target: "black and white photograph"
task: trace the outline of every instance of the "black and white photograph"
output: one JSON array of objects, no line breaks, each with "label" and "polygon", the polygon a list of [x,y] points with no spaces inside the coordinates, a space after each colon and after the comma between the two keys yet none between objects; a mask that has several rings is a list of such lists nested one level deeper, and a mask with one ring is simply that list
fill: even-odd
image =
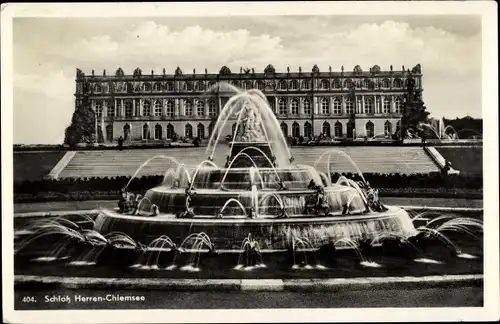
[{"label": "black and white photograph", "polygon": [[499,320],[498,253],[498,68],[496,2],[484,1],[446,1],[356,2],[278,2],[6,4],[2,5],[2,208],[4,321],[9,323],[198,322],[394,321]]}]

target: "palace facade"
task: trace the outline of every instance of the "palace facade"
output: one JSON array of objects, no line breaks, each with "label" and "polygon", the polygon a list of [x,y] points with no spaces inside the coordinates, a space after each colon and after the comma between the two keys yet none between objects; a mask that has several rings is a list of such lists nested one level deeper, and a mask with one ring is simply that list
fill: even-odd
[{"label": "palace facade", "polygon": [[91,106],[97,117],[97,128],[103,131],[101,141],[110,142],[115,141],[121,136],[127,141],[137,142],[166,140],[175,137],[198,137],[202,139],[209,138],[221,109],[233,94],[229,85],[244,89],[259,89],[264,93],[281,124],[282,131],[288,137],[304,137],[308,138],[322,134],[332,138],[370,137],[383,135],[392,136],[400,122],[407,79],[411,76],[415,82],[414,90],[422,92],[422,73],[419,65],[407,70],[403,67],[397,71],[391,66],[389,70],[383,72],[377,64],[365,72],[358,65],[351,71],[335,71],[321,72],[315,64],[311,72],[304,72],[301,68],[296,72],[276,72],[272,65],[268,65],[261,74],[252,69],[241,69],[236,74],[224,65],[217,74],[201,73],[183,73],[179,67],[170,75],[164,69],[162,74],[144,74],[138,67],[130,76],[119,67],[113,75],[96,75],[93,70],[90,76],[77,69],[75,101],[75,108],[81,105],[84,97],[88,98]]}]

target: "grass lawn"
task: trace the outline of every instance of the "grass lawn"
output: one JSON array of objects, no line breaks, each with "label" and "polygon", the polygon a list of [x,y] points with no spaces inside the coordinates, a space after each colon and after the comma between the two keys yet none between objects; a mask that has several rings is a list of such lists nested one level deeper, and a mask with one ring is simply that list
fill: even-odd
[{"label": "grass lawn", "polygon": [[47,175],[65,154],[67,152],[16,152],[13,157],[14,175],[14,181],[32,181],[41,180],[43,176]]}]

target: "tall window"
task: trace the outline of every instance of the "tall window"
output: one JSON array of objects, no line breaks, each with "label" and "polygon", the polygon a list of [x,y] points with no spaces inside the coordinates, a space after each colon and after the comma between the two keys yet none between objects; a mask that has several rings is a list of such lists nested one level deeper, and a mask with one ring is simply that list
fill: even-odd
[{"label": "tall window", "polygon": [[365,109],[365,114],[373,114],[374,112],[374,103],[373,98],[365,98],[365,104],[364,111]]},{"label": "tall window", "polygon": [[355,136],[354,131],[355,133],[355,124],[351,119],[347,124],[347,137],[350,138],[354,138]]},{"label": "tall window", "polygon": [[187,91],[193,91],[193,85],[192,83],[188,81],[189,82],[185,82],[184,86],[184,90]]},{"label": "tall window", "polygon": [[321,101],[321,110],[323,115],[328,115],[330,114],[329,103],[328,99],[324,98]]},{"label": "tall window", "polygon": [[162,101],[160,100],[156,100],[155,104],[154,105],[154,115],[157,116],[161,116],[162,114]]},{"label": "tall window", "polygon": [[260,90],[264,90],[265,88],[265,83],[262,81],[257,81],[257,88]]},{"label": "tall window", "polygon": [[143,91],[147,92],[151,91],[151,84],[149,82],[145,82],[143,85]]},{"label": "tall window", "polygon": [[366,134],[367,137],[373,137],[374,135],[374,124],[370,121],[368,121],[365,126]]},{"label": "tall window", "polygon": [[123,130],[123,136],[124,140],[130,140],[130,137],[131,129],[129,124],[125,124],[127,125],[124,125]]},{"label": "tall window", "polygon": [[149,126],[146,124],[144,124],[142,130],[142,139],[146,139],[149,140],[150,138],[150,133]]},{"label": "tall window", "polygon": [[162,129],[161,125],[157,124],[155,125],[154,138],[155,140],[159,140],[162,139]]},{"label": "tall window", "polygon": [[286,90],[287,88],[287,82],[285,80],[281,80],[278,84],[278,88],[281,90]]},{"label": "tall window", "polygon": [[170,139],[174,137],[175,131],[174,126],[172,124],[168,124],[166,129],[167,129],[166,137]]},{"label": "tall window", "polygon": [[325,121],[322,126],[322,133],[327,137],[331,137],[331,127],[329,123]]},{"label": "tall window", "polygon": [[151,114],[151,103],[148,101],[144,101],[143,104],[143,116],[150,116]]},{"label": "tall window", "polygon": [[306,137],[311,138],[312,136],[312,127],[311,123],[307,122],[304,125],[304,137]]},{"label": "tall window", "polygon": [[158,83],[158,82],[154,84],[153,91],[157,92],[161,92],[162,88],[161,90],[162,86],[161,88],[161,83]]},{"label": "tall window", "polygon": [[382,87],[388,89],[386,88],[390,88],[390,86],[389,79],[384,79],[382,82]]},{"label": "tall window", "polygon": [[304,109],[304,114],[309,115],[311,115],[311,103],[309,99],[304,99],[303,103]]},{"label": "tall window", "polygon": [[389,114],[391,112],[390,101],[388,98],[384,98],[383,103],[383,113],[385,114]]},{"label": "tall window", "polygon": [[174,83],[172,82],[168,82],[166,85],[166,90],[169,91],[174,91]]},{"label": "tall window", "polygon": [[107,116],[115,116],[115,108],[112,102],[110,101],[109,101],[106,108],[107,110]]},{"label": "tall window", "polygon": [[293,99],[291,102],[291,110],[293,115],[298,115],[299,113],[299,104],[297,99]]},{"label": "tall window", "polygon": [[199,91],[205,91],[206,88],[205,85],[202,81],[198,81],[196,85],[196,90]]},{"label": "tall window", "polygon": [[133,114],[133,107],[132,102],[128,101],[126,102],[125,103],[125,116],[127,117],[131,117]]},{"label": "tall window", "polygon": [[109,124],[106,127],[106,140],[109,141],[113,141],[113,126]]},{"label": "tall window", "polygon": [[333,101],[333,113],[337,115],[341,115],[342,113],[342,106],[341,101],[337,98],[336,97]]},{"label": "tall window", "polygon": [[346,113],[349,114],[349,115],[354,113],[354,105],[351,99],[347,99],[345,103],[346,107]]},{"label": "tall window", "polygon": [[185,137],[188,138],[192,138],[193,136],[193,129],[191,125],[190,124],[186,124],[185,127]]},{"label": "tall window", "polygon": [[370,80],[368,79],[364,79],[363,82],[363,88],[367,88],[366,89],[370,88]]},{"label": "tall window", "polygon": [[321,80],[320,84],[320,88],[324,90],[330,89],[329,88],[329,81],[325,79],[324,79],[322,80]]},{"label": "tall window", "polygon": [[353,83],[351,79],[346,79],[344,82],[344,88],[349,89],[352,87]]},{"label": "tall window", "polygon": [[191,102],[187,100],[185,100],[185,116],[192,116],[193,114],[193,106]]},{"label": "tall window", "polygon": [[305,89],[311,89],[311,80],[306,80],[302,81],[302,88]]},{"label": "tall window", "polygon": [[284,115],[287,114],[287,104],[285,99],[280,99],[279,102],[279,113],[280,115]]},{"label": "tall window", "polygon": [[401,88],[402,86],[402,80],[400,79],[395,79],[393,82],[393,87],[396,88]]},{"label": "tall window", "polygon": [[201,139],[205,138],[205,128],[203,124],[199,123],[197,126],[197,137]]},{"label": "tall window", "polygon": [[212,117],[217,115],[217,107],[215,101],[211,100],[210,102],[209,100],[209,116],[211,116]]},{"label": "tall window", "polygon": [[102,91],[102,86],[100,84],[96,84],[95,87],[95,92],[97,93],[101,93]]},{"label": "tall window", "polygon": [[397,114],[402,114],[402,100],[400,98],[396,98],[395,101],[395,110]]},{"label": "tall window", "polygon": [[296,80],[292,80],[290,83],[290,88],[293,90],[297,90],[298,88],[298,81]]},{"label": "tall window", "polygon": [[286,137],[284,138],[288,137],[288,125],[286,123],[282,122],[280,126],[281,129],[283,134]]},{"label": "tall window", "polygon": [[204,116],[205,114],[205,102],[201,100],[198,100],[197,105],[197,115],[200,116]]},{"label": "tall window", "polygon": [[335,79],[332,84],[333,88],[336,89],[340,89],[341,87],[341,81],[339,79]]},{"label": "tall window", "polygon": [[169,117],[173,117],[174,115],[174,102],[172,101],[168,101],[167,104],[166,111],[166,115]]},{"label": "tall window", "polygon": [[334,136],[337,137],[342,137],[343,133],[343,129],[342,124],[338,121],[337,121],[334,126]]},{"label": "tall window", "polygon": [[387,120],[384,124],[384,133],[386,137],[390,137],[392,133],[392,123],[388,121]]},{"label": "tall window", "polygon": [[101,118],[102,116],[103,111],[102,107],[102,103],[99,101],[98,100],[95,104],[95,110],[97,118]]},{"label": "tall window", "polygon": [[292,137],[299,137],[300,135],[300,127],[298,123],[296,122],[294,122],[292,126]]}]

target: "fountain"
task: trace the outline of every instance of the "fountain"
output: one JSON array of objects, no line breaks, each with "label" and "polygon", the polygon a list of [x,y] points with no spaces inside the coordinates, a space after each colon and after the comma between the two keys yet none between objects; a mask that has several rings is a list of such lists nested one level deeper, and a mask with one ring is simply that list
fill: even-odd
[{"label": "fountain", "polygon": [[[239,250],[251,232],[253,244],[262,252],[269,250],[287,250],[292,242],[306,244],[309,249],[317,249],[326,241],[340,242],[348,248],[354,245],[343,243],[367,238],[373,239],[382,232],[390,231],[405,238],[417,233],[406,211],[400,208],[382,205],[373,190],[366,182],[343,181],[331,184],[330,174],[323,174],[312,166],[294,164],[293,159],[277,120],[264,95],[259,90],[251,90],[234,95],[222,109],[207,148],[208,158],[192,170],[176,160],[177,170],[171,169],[165,173],[165,180],[162,185],[148,190],[136,205],[134,212],[130,213],[113,210],[104,210],[96,217],[94,230],[104,235],[114,232],[122,232],[134,240],[146,242],[165,234],[174,242],[180,242],[192,233],[204,232],[210,238],[215,250]],[[213,158],[224,128],[229,120],[236,120],[236,126],[229,147],[226,165],[222,167],[215,164]],[[297,232],[299,236],[292,239],[288,236],[289,231]]]}]

